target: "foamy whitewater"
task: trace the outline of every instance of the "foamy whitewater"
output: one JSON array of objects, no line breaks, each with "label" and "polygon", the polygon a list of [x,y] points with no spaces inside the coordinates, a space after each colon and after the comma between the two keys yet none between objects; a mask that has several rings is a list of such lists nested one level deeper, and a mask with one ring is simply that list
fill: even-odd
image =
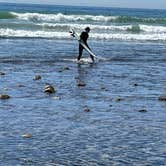
[{"label": "foamy whitewater", "polygon": [[85,27],[89,26],[92,30],[90,36],[92,39],[103,40],[123,40],[158,41],[166,41],[166,18],[164,14],[163,16],[164,11],[156,11],[162,15],[157,14],[151,10],[146,10],[140,11],[140,14],[138,14],[138,10],[135,15],[134,12],[127,11],[127,10],[122,13],[110,8],[103,9],[98,12],[94,13],[92,12],[94,9],[86,11],[73,10],[73,12],[66,12],[67,10],[63,9],[55,11],[38,11],[38,12],[31,10],[23,11],[18,7],[19,10],[13,11],[4,11],[0,12],[0,37],[3,38],[49,38],[66,39],[70,39],[68,31],[73,27],[79,34]]}]

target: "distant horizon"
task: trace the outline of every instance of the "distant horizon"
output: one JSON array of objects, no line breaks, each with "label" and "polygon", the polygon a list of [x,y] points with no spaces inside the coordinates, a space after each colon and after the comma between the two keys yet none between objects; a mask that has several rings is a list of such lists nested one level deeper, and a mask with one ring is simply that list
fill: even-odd
[{"label": "distant horizon", "polygon": [[8,2],[2,1],[0,0],[0,3],[13,4],[23,4],[27,5],[25,4],[30,5],[30,4],[35,5],[48,5],[63,6],[73,6],[78,7],[76,6],[81,7],[79,6],[86,7],[99,7],[114,8],[119,8],[134,9],[145,9],[154,10],[152,9],[157,10],[166,10],[166,8],[158,8],[144,7],[140,7],[136,6],[138,7],[123,6],[114,6],[116,5],[110,6],[106,6],[102,5],[104,6],[98,5],[94,5],[80,4],[81,5],[75,4],[65,4],[57,3],[59,4],[51,3],[46,3],[30,2],[24,2],[26,1],[22,2],[16,2],[18,1],[14,2]]}]

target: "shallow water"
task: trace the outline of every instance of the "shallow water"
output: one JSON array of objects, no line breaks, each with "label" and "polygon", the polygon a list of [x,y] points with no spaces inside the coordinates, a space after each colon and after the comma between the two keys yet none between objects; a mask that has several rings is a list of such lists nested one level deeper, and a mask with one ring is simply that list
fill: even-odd
[{"label": "shallow water", "polygon": [[[31,39],[27,40],[21,39],[0,39],[0,71],[7,73],[3,76],[0,76],[0,93],[5,93],[11,96],[10,100],[0,101],[0,165],[44,165],[48,166],[55,165],[114,165],[165,165],[166,161],[166,143],[165,139],[166,135],[166,103],[158,100],[158,97],[166,95],[166,89],[165,85],[166,79],[166,60],[165,56],[166,50],[166,43],[146,43],[113,41],[106,42],[90,41],[90,45],[94,49],[96,54],[107,59],[104,61],[100,61],[94,64],[79,65],[73,62],[77,52],[77,46],[75,41],[67,40],[61,40]],[[57,89],[57,93],[49,95],[44,93],[43,89],[46,84],[51,84]],[[25,133],[32,133],[32,138],[26,139],[20,136]],[[86,87],[77,87],[77,80],[86,83]],[[36,74],[42,75],[42,80],[34,81],[33,79]],[[83,112],[86,107],[90,108],[91,112]],[[146,108],[147,112],[140,112],[138,111]],[[54,99],[55,96],[61,97],[61,100]],[[71,70],[62,70],[67,66]],[[119,97],[122,101],[116,101]],[[87,57],[86,52],[83,57]],[[19,85],[25,85],[20,88]]]}]

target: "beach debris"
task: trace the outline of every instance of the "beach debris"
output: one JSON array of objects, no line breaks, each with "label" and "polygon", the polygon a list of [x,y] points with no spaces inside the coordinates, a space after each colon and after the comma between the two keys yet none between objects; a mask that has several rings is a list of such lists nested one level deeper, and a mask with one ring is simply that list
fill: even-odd
[{"label": "beach debris", "polygon": [[24,138],[31,138],[32,136],[32,134],[28,133],[26,133],[21,136]]},{"label": "beach debris", "polygon": [[140,109],[142,110],[138,110],[138,112],[147,112],[147,110],[145,109]]},{"label": "beach debris", "polygon": [[157,99],[161,101],[166,101],[166,96],[161,96]]},{"label": "beach debris", "polygon": [[79,81],[77,82],[77,86],[81,86],[82,87],[87,85],[83,82]]},{"label": "beach debris", "polygon": [[4,72],[0,72],[0,75],[5,75],[5,73]]},{"label": "beach debris", "polygon": [[40,80],[41,78],[41,76],[39,75],[35,75],[34,79],[32,80]]},{"label": "beach debris", "polygon": [[54,87],[50,85],[46,85],[44,88],[44,92],[47,93],[55,93],[55,91]]},{"label": "beach debris", "polygon": [[114,100],[118,102],[123,100],[123,99],[119,97]]},{"label": "beach debris", "polygon": [[0,99],[9,99],[11,97],[9,95],[5,94],[0,94]]}]

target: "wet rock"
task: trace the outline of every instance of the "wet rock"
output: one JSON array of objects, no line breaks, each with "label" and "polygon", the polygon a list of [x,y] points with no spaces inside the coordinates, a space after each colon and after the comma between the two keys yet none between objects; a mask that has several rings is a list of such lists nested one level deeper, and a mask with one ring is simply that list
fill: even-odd
[{"label": "wet rock", "polygon": [[0,75],[5,75],[5,73],[4,72],[0,72]]},{"label": "wet rock", "polygon": [[17,87],[25,87],[25,85],[19,84],[18,83]]},{"label": "wet rock", "polygon": [[147,112],[147,110],[145,109],[140,109],[142,110],[138,110],[138,112]]},{"label": "wet rock", "polygon": [[69,67],[65,67],[61,69],[60,68],[59,72],[64,72],[62,71],[70,70],[70,68]]},{"label": "wet rock", "polygon": [[63,70],[70,70],[70,68],[68,67],[64,67]]},{"label": "wet rock", "polygon": [[0,94],[0,99],[9,99],[11,97],[9,95],[5,94]]},{"label": "wet rock", "polygon": [[124,100],[121,98],[117,98],[114,100],[118,102]]},{"label": "wet rock", "polygon": [[26,133],[21,136],[24,138],[31,138],[32,136],[32,134],[28,133]]},{"label": "wet rock", "polygon": [[61,98],[62,97],[56,96],[52,98],[55,100],[60,100]]},{"label": "wet rock", "polygon": [[77,86],[82,86],[82,87],[87,85],[83,82],[79,81],[77,82]]},{"label": "wet rock", "polygon": [[44,92],[47,93],[55,93],[55,91],[54,87],[50,85],[46,85],[44,88]]},{"label": "wet rock", "polygon": [[101,90],[106,90],[106,87],[101,87]]},{"label": "wet rock", "polygon": [[134,86],[138,86],[137,82],[136,84],[135,82]]},{"label": "wet rock", "polygon": [[84,110],[84,112],[90,112],[91,110],[87,107],[85,107]]},{"label": "wet rock", "polygon": [[160,101],[166,101],[166,97],[162,96],[157,99]]},{"label": "wet rock", "polygon": [[41,76],[39,75],[35,75],[34,79],[32,80],[40,80],[41,78]]}]

